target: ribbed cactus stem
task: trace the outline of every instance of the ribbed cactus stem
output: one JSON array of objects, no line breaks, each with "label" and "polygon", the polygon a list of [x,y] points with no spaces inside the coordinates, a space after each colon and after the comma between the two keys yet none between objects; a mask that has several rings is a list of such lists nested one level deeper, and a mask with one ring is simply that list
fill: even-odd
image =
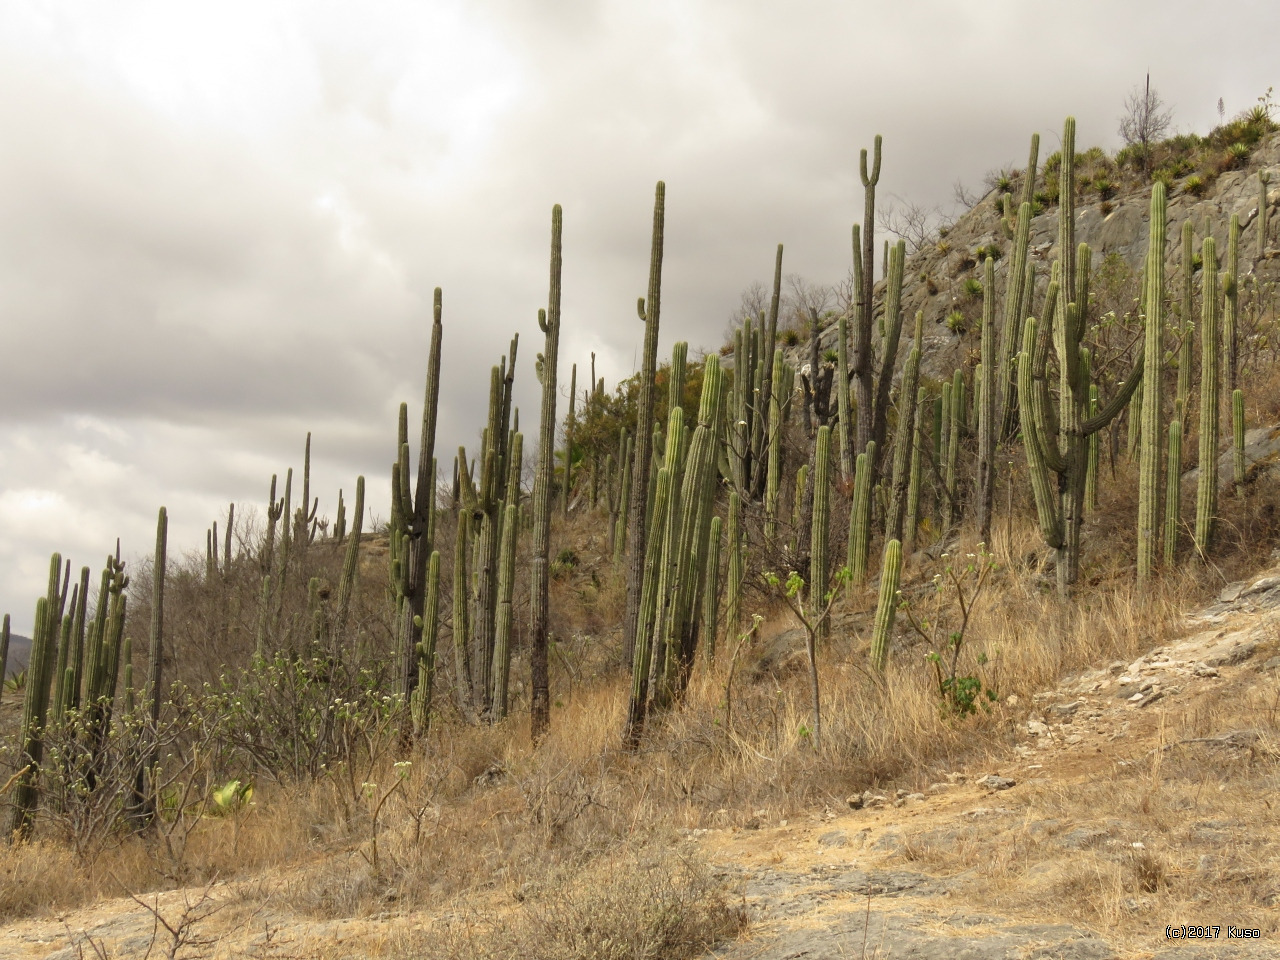
[{"label": "ribbed cactus stem", "polygon": [[[1087,437],[1087,467],[1084,499],[1086,510],[1096,511],[1099,505],[1100,432],[1094,432]],[[1099,401],[1099,393],[1097,385],[1091,384],[1089,388],[1089,402],[1088,411],[1090,418],[1095,416],[1100,412]]]},{"label": "ribbed cactus stem", "polygon": [[809,598],[809,616],[814,621],[818,637],[825,638],[828,632],[826,617],[821,616],[826,606],[826,594],[829,581],[828,554],[830,522],[830,428],[822,425],[817,434],[813,475],[814,486],[811,543]]},{"label": "ribbed cactus stem", "polygon": [[1180,500],[1182,423],[1176,419],[1170,423],[1168,434],[1168,444],[1164,533],[1164,562],[1167,567],[1171,567],[1176,563],[1178,534],[1180,526]]},{"label": "ribbed cactus stem", "polygon": [[9,834],[23,839],[29,835],[32,819],[38,799],[37,780],[44,749],[43,731],[46,725],[52,676],[54,671],[59,623],[57,618],[58,602],[58,582],[61,571],[61,556],[55,553],[51,559],[48,594],[37,602],[25,693],[25,699],[19,737],[20,751],[17,759],[19,772],[13,784],[13,806]]},{"label": "ribbed cactus stem", "polygon": [[705,639],[705,655],[708,663],[714,663],[717,643],[720,588],[721,584],[720,567],[722,520],[718,515],[711,519],[706,552],[706,571],[701,608],[702,628]]},{"label": "ribbed cactus stem", "polygon": [[7,671],[8,667],[8,657],[11,634],[11,619],[10,614],[6,613],[0,626],[0,696],[2,696],[4,684],[8,677]]},{"label": "ribbed cactus stem", "polygon": [[1246,477],[1245,442],[1245,420],[1244,399],[1242,390],[1237,389],[1232,392],[1233,457],[1233,477],[1237,496],[1243,496],[1243,487]]},{"label": "ribbed cactus stem", "polygon": [[344,640],[351,602],[354,592],[358,572],[360,543],[362,531],[365,480],[364,476],[358,476],[356,487],[356,497],[349,541],[346,548],[342,573],[340,578],[336,613],[334,624],[334,635],[340,643]]},{"label": "ribbed cactus stem", "polygon": [[645,327],[645,333],[637,410],[635,457],[631,481],[630,514],[626,542],[630,555],[627,579],[627,604],[623,627],[623,661],[628,662],[633,658],[647,550],[646,527],[649,510],[648,498],[652,450],[646,441],[654,425],[654,383],[658,342],[665,213],[665,184],[660,181],[656,184],[651,247],[651,256],[647,296],[638,302],[638,314]]},{"label": "ribbed cactus stem", "polygon": [[1224,301],[1221,320],[1222,349],[1224,353],[1224,377],[1226,390],[1233,392],[1238,386],[1239,335],[1238,331],[1239,311],[1239,238],[1241,230],[1239,215],[1232,214],[1229,222],[1227,256],[1223,286]]},{"label": "ribbed cactus stem", "polygon": [[854,584],[863,584],[866,578],[871,531],[872,477],[875,448],[869,443],[869,449],[858,456],[855,471],[853,501],[850,512],[848,542],[848,565]]},{"label": "ribbed cactus stem", "polygon": [[[981,339],[981,374],[978,382],[980,386],[978,397],[978,453],[977,500],[979,536],[983,542],[990,542],[991,520],[994,501],[995,473],[995,446],[997,439],[995,392],[996,386],[995,275],[994,259],[988,256],[984,264],[983,297],[983,317]],[[1015,263],[1011,268],[1011,277],[1022,272],[1022,264]]]},{"label": "ribbed cactus stem", "polygon": [[1212,536],[1217,507],[1219,412],[1219,359],[1218,273],[1215,240],[1208,235],[1202,242],[1202,292],[1200,416],[1196,523],[1195,528],[1195,547],[1198,558],[1205,561]]},{"label": "ribbed cactus stem", "polygon": [[439,619],[440,579],[440,551],[433,551],[429,558],[423,616],[416,622],[421,632],[417,650],[419,661],[419,683],[414,692],[412,715],[415,738],[423,739],[427,736],[431,719]]},{"label": "ribbed cactus stem", "polygon": [[917,388],[921,358],[920,346],[923,332],[923,311],[916,313],[912,349],[903,371],[900,395],[902,399],[894,442],[894,453],[890,488],[891,496],[885,524],[887,539],[901,539],[909,492],[911,465],[915,457]]},{"label": "ribbed cactus stem", "polygon": [[851,416],[847,341],[848,337],[848,321],[846,316],[842,315],[837,320],[837,372],[836,370],[838,448],[841,480],[846,484],[851,482],[853,474],[853,432],[850,420]]},{"label": "ribbed cactus stem", "polygon": [[1265,170],[1259,170],[1258,175],[1259,192],[1257,221],[1258,225],[1256,240],[1256,259],[1261,260],[1266,256],[1266,244],[1268,237],[1269,215],[1269,204],[1268,187],[1271,175]]},{"label": "ribbed cactus stem", "polygon": [[924,440],[923,429],[924,413],[927,401],[927,389],[919,386],[918,390],[913,423],[914,440],[912,447],[906,514],[903,543],[908,552],[913,548],[919,521],[922,489],[922,453]]},{"label": "ribbed cactus stem", "polygon": [[[627,726],[624,736],[624,743],[631,747],[638,745],[642,733],[648,696],[648,686],[653,650],[651,627],[655,619],[658,599],[658,587],[663,551],[662,536],[656,532],[646,543],[646,551],[640,613],[638,618],[637,635],[634,639],[634,657]],[[671,488],[670,472],[663,466],[658,472],[654,489],[653,508],[655,517],[665,517]]]},{"label": "ribbed cactus stem", "polygon": [[467,560],[469,549],[469,518],[460,512],[457,522],[452,586],[452,625],[455,690],[460,709],[466,717],[471,714],[472,691],[472,678],[468,645],[469,629],[469,613],[467,593]]},{"label": "ribbed cactus stem", "polygon": [[572,485],[573,443],[576,414],[576,362],[571,367],[571,380],[569,396],[569,408],[565,426],[565,452],[561,509],[562,515],[568,516],[569,501]]},{"label": "ribbed cactus stem", "polygon": [[728,554],[726,592],[725,623],[726,635],[732,637],[737,635],[741,619],[741,599],[742,585],[745,578],[745,559],[743,551],[741,516],[741,499],[736,491],[730,491],[726,535]]},{"label": "ribbed cactus stem", "polygon": [[902,549],[899,540],[890,540],[885,546],[882,562],[880,587],[871,643],[871,663],[874,669],[883,673],[887,666],[890,638],[898,604],[898,593],[902,563]]},{"label": "ribbed cactus stem", "polygon": [[1164,183],[1157,181],[1153,186],[1150,213],[1150,233],[1148,250],[1145,347],[1144,396],[1142,412],[1142,438],[1139,467],[1138,545],[1137,574],[1139,584],[1148,579],[1154,570],[1160,511],[1161,475],[1160,471],[1161,439],[1163,435],[1161,384],[1163,357],[1165,239],[1166,235],[1166,200]]},{"label": "ribbed cactus stem", "polygon": [[764,529],[766,541],[772,543],[777,535],[781,465],[782,405],[784,392],[783,354],[779,351],[774,354],[773,388],[768,419],[767,444],[767,469],[765,489],[765,520]]},{"label": "ribbed cactus stem", "polygon": [[958,520],[959,473],[958,468],[960,443],[965,421],[965,391],[962,371],[958,368],[953,375],[950,394],[950,422],[947,429],[947,445],[944,478],[946,493],[946,526],[951,528]]},{"label": "ribbed cactus stem", "polygon": [[498,567],[497,606],[495,625],[494,677],[493,681],[492,712],[495,719],[500,720],[508,715],[508,691],[512,649],[513,606],[518,518],[518,506],[514,503],[507,503],[504,511]]},{"label": "ribbed cactus stem", "polygon": [[1180,335],[1177,388],[1175,403],[1185,426],[1192,377],[1194,326],[1193,320],[1194,302],[1193,284],[1194,274],[1194,225],[1189,219],[1183,223],[1181,234],[1181,277],[1182,283],[1180,317]]}]

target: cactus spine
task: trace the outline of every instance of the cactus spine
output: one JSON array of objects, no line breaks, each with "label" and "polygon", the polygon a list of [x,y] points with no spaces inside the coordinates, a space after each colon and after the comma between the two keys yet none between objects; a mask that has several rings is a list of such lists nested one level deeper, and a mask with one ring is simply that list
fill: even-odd
[{"label": "cactus spine", "polygon": [[1139,467],[1138,545],[1137,577],[1140,584],[1150,577],[1154,568],[1158,535],[1157,526],[1160,513],[1160,440],[1164,433],[1162,419],[1162,387],[1161,380],[1163,357],[1164,252],[1166,233],[1166,200],[1164,183],[1157,181],[1152,190],[1147,276],[1144,389],[1142,413],[1142,432]]},{"label": "cactus spine", "polygon": [[901,543],[897,539],[888,541],[885,547],[882,563],[880,587],[871,643],[871,660],[873,668],[882,673],[887,667],[889,642],[898,604],[897,596],[900,580],[902,561]]},{"label": "cactus spine", "polygon": [[1217,504],[1219,414],[1219,352],[1218,273],[1215,240],[1207,235],[1202,242],[1202,293],[1200,414],[1197,501],[1195,532],[1195,549],[1202,562],[1206,557],[1212,536]]},{"label": "cactus spine", "polygon": [[[553,207],[549,292],[547,309],[539,312],[539,325],[545,336],[541,367],[542,400],[538,464],[532,501],[533,517],[533,540],[531,602],[531,735],[534,742],[538,743],[550,728],[550,705],[548,659],[549,627],[549,543],[556,416],[556,386],[561,305],[562,246],[562,210],[558,204]],[[643,492],[637,501],[643,503]]]},{"label": "cactus spine", "polygon": [[665,204],[665,183],[658,181],[655,191],[650,267],[647,296],[638,302],[638,313],[645,326],[645,334],[639,396],[637,402],[637,436],[635,462],[633,468],[630,504],[631,511],[626,540],[630,554],[627,581],[627,600],[623,631],[623,662],[632,660],[640,610],[647,551],[647,531],[645,527],[649,510],[648,493],[652,448],[644,441],[654,425],[654,385],[659,327]]}]

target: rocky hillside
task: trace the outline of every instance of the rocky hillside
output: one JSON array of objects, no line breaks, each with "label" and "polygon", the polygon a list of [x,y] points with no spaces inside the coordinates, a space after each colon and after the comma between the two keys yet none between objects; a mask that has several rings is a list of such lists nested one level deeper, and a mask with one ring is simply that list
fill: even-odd
[{"label": "rocky hillside", "polygon": [[[903,341],[911,337],[910,318],[919,310],[924,312],[926,334],[922,356],[926,375],[945,378],[959,365],[976,363],[982,296],[973,292],[981,277],[981,260],[987,251],[1003,255],[1011,244],[1002,225],[1001,189],[997,187],[932,242],[910,254],[905,264],[903,296]],[[1166,269],[1171,285],[1181,266],[1180,225],[1189,218],[1195,226],[1197,251],[1208,219],[1221,256],[1225,253],[1229,220],[1233,214],[1240,218],[1240,272],[1247,285],[1255,279],[1266,296],[1280,278],[1280,227],[1274,210],[1280,203],[1280,132],[1263,137],[1246,161],[1209,179],[1193,172],[1171,182],[1167,209],[1169,221]],[[1145,258],[1149,226],[1150,184],[1117,182],[1111,189],[1083,189],[1077,200],[1076,238],[1091,247],[1095,295],[1121,294],[1126,281],[1134,291]],[[1036,268],[1036,305],[1042,300],[1057,247],[1059,209],[1056,204],[1040,204],[1044,208],[1031,221],[1031,256]],[[1271,174],[1267,203],[1272,212],[1262,256],[1258,257],[1259,172]],[[1009,259],[1001,256],[996,265],[996,282],[1002,291],[1007,281]],[[835,348],[836,328],[833,323],[822,331],[822,349]],[[1043,165],[1037,176],[1036,193],[1055,186],[1051,169],[1048,185]],[[1020,191],[1016,174],[1011,180],[1015,204]],[[911,349],[906,341],[897,355],[904,359]],[[957,313],[964,318],[948,324],[948,317]]]}]

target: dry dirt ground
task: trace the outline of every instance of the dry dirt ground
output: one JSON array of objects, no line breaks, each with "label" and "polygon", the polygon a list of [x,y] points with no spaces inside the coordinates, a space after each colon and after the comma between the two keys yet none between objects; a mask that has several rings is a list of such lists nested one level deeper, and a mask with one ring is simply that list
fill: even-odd
[{"label": "dry dirt ground", "polygon": [[[701,856],[744,904],[751,919],[744,935],[710,954],[727,960],[861,957],[978,960],[1280,958],[1280,742],[1280,575],[1280,569],[1224,590],[1218,602],[1187,619],[1182,636],[1169,638],[1133,663],[1104,664],[1038,697],[1005,752],[983,769],[940,770],[935,780],[857,797],[801,818],[775,821],[763,810],[742,826],[684,832],[676,842]],[[274,907],[270,889],[288,878],[264,877],[259,880],[108,902],[61,916],[27,920],[0,930],[1,958],[305,958],[410,957],[404,944],[450,920],[441,914],[405,913],[324,922],[310,921]]]}]

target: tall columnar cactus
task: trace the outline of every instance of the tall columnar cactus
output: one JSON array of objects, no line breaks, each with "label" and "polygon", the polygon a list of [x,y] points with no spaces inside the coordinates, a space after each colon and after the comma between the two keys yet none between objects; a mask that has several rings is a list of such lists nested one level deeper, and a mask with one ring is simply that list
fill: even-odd
[{"label": "tall columnar cactus", "polygon": [[[1023,348],[1018,359],[1018,397],[1020,421],[1042,536],[1057,552],[1058,593],[1065,596],[1078,577],[1085,480],[1087,471],[1087,438],[1110,423],[1129,401],[1144,377],[1143,347],[1125,384],[1094,418],[1085,416],[1090,397],[1081,343],[1087,324],[1090,252],[1087,245],[1074,246],[1075,118],[1068,118],[1064,126],[1061,167],[1058,257],[1046,296],[1043,327],[1032,317],[1025,322]],[[1055,411],[1046,376],[1050,344],[1057,355],[1059,372],[1058,403]]]},{"label": "tall columnar cactus", "polygon": [[847,558],[852,579],[855,584],[862,584],[866,578],[871,529],[873,464],[875,456],[875,446],[870,446],[868,450],[860,453],[856,462],[853,499],[850,511]]},{"label": "tall columnar cactus", "polygon": [[1147,286],[1144,351],[1145,357],[1142,438],[1139,467],[1138,541],[1137,576],[1140,584],[1151,576],[1155,563],[1160,511],[1162,439],[1164,435],[1162,420],[1162,387],[1161,380],[1163,357],[1165,246],[1167,220],[1165,186],[1157,180],[1152,189],[1149,242],[1146,277]]},{"label": "tall columnar cactus", "polygon": [[[550,728],[550,704],[548,658],[549,640],[549,543],[556,416],[556,385],[561,306],[562,244],[562,209],[557,203],[552,212],[551,266],[547,310],[539,312],[539,325],[545,336],[541,368],[542,401],[538,464],[532,501],[533,527],[530,660],[531,664],[531,735],[534,742],[538,743]],[[635,500],[642,504],[644,491]]]},{"label": "tall columnar cactus", "polygon": [[37,602],[19,740],[21,751],[18,757],[19,771],[13,783],[13,810],[9,834],[23,839],[28,835],[38,799],[37,784],[39,768],[43,760],[44,742],[43,736],[49,705],[51,683],[56,660],[58,636],[66,593],[58,588],[62,575],[61,555],[56,553],[51,558],[47,594]]},{"label": "tall columnar cactus", "polygon": [[429,560],[423,616],[416,622],[421,634],[417,647],[419,684],[414,691],[411,714],[415,738],[422,739],[428,735],[432,706],[439,621],[440,583],[440,552],[434,549]]},{"label": "tall columnar cactus", "polygon": [[337,610],[334,625],[334,635],[340,642],[344,639],[349,612],[358,572],[360,543],[362,531],[365,479],[360,475],[357,479],[355,505],[350,533],[350,538],[345,551],[343,568],[339,584]]},{"label": "tall columnar cactus", "polygon": [[436,479],[431,472],[434,464],[440,375],[442,326],[442,291],[435,287],[433,298],[433,321],[427,368],[416,480],[411,489],[407,443],[402,443],[397,452],[400,469],[399,482],[393,490],[393,499],[400,500],[392,512],[397,512],[400,527],[393,526],[391,542],[408,548],[400,554],[403,601],[397,626],[398,691],[406,708],[411,707],[413,691],[418,682],[418,657],[416,651],[420,633],[414,620],[422,617],[425,600],[427,567],[433,548],[428,536],[431,524],[431,511],[436,491]]},{"label": "tall columnar cactus", "polygon": [[702,631],[705,638],[705,655],[708,663],[714,663],[719,629],[719,601],[721,581],[720,572],[720,564],[722,529],[722,520],[718,515],[711,519],[706,555],[706,568],[704,588],[702,600]]},{"label": "tall columnar cactus", "polygon": [[565,452],[562,500],[561,508],[562,515],[567,516],[569,507],[569,499],[572,485],[573,441],[575,421],[576,391],[576,362],[571,367],[571,380],[569,396],[569,408],[565,428]]},{"label": "tall columnar cactus", "polygon": [[826,609],[826,594],[830,578],[828,560],[830,517],[830,426],[821,426],[817,433],[813,475],[814,488],[811,545],[809,596],[809,616],[815,624],[818,638],[825,639],[829,631],[827,621],[823,614]]},{"label": "tall columnar cactus", "polygon": [[874,159],[869,172],[865,148],[860,153],[860,174],[864,189],[864,213],[861,237],[862,250],[858,250],[859,233],[854,229],[855,317],[853,344],[854,352],[852,373],[856,389],[857,413],[857,426],[856,451],[864,451],[867,444],[873,439],[875,394],[872,329],[873,325],[872,294],[874,285],[873,260],[874,255],[875,191],[880,174],[882,137],[877,134],[874,141]]},{"label": "tall columnar cactus", "polygon": [[[983,315],[981,339],[981,375],[978,396],[978,451],[977,508],[979,535],[982,542],[990,542],[995,480],[995,448],[997,437],[997,414],[995,390],[996,376],[995,285],[994,260],[988,255],[984,264],[983,297]],[[1025,268],[1016,263],[1011,266],[1010,278]],[[1006,302],[1014,298],[1007,295]]]},{"label": "tall columnar cactus", "polygon": [[873,668],[882,673],[887,667],[890,638],[898,604],[898,593],[902,564],[902,549],[900,541],[894,539],[886,543],[882,560],[880,587],[871,643],[871,661]]},{"label": "tall columnar cactus", "polygon": [[781,450],[783,386],[783,354],[777,351],[774,356],[773,386],[768,419],[768,433],[767,472],[764,498],[765,514],[765,538],[770,543],[776,538],[781,472]]},{"label": "tall columnar cactus", "polygon": [[[880,362],[876,377],[872,438],[881,454],[887,449],[888,412],[891,405],[891,392],[902,325],[902,290],[906,253],[905,241],[900,240],[886,255],[888,269],[885,288],[884,331],[881,340]],[[873,463],[873,481],[878,479],[880,472],[879,459]]]},{"label": "tall columnar cactus", "polygon": [[1180,338],[1178,358],[1178,375],[1175,408],[1177,417],[1185,424],[1189,418],[1187,406],[1189,400],[1192,376],[1194,323],[1192,319],[1194,306],[1193,280],[1195,267],[1194,262],[1194,225],[1189,219],[1183,223],[1181,235],[1181,279]]},{"label": "tall columnar cactus", "polygon": [[894,452],[890,504],[885,523],[886,539],[901,539],[904,520],[908,505],[912,463],[919,464],[916,448],[917,389],[921,359],[921,345],[923,337],[923,311],[916,313],[912,350],[903,371],[898,426],[894,440]]},{"label": "tall columnar cactus", "polygon": [[[1088,453],[1084,500],[1085,508],[1090,511],[1097,511],[1099,502],[1100,433],[1096,432],[1087,437]],[[1096,383],[1089,386],[1089,403],[1087,411],[1089,418],[1096,417],[1100,410],[1099,399],[1100,395]]]},{"label": "tall columnar cactus", "polygon": [[951,383],[950,400],[950,420],[947,430],[947,444],[944,477],[946,496],[946,527],[952,527],[959,520],[959,454],[961,438],[964,430],[966,409],[965,396],[965,387],[962,370],[956,369]]},{"label": "tall columnar cactus", "polygon": [[654,387],[659,327],[665,208],[665,183],[658,181],[655,193],[650,265],[647,296],[638,302],[638,313],[645,326],[645,334],[639,392],[637,400],[637,438],[631,483],[630,514],[626,540],[630,556],[626,586],[627,599],[623,631],[623,661],[631,662],[636,638],[646,560],[649,479],[652,449],[645,441],[654,425]]},{"label": "tall columnar cactus", "polygon": [[1195,547],[1198,558],[1205,561],[1212,536],[1217,507],[1219,418],[1219,314],[1218,310],[1219,280],[1215,240],[1207,235],[1202,242],[1202,293],[1200,414],[1197,501],[1195,532]]},{"label": "tall columnar cactus", "polygon": [[[638,619],[639,632],[634,641],[634,656],[632,684],[624,743],[631,747],[637,746],[642,734],[648,699],[649,671],[652,653],[652,630],[643,628],[655,620],[657,601],[657,586],[662,564],[662,536],[656,535],[647,541],[641,607]],[[653,505],[656,516],[665,516],[671,488],[671,478],[668,469],[663,467],[658,470],[654,491]]]},{"label": "tall columnar cactus", "polygon": [[726,578],[726,598],[725,621],[726,636],[731,637],[736,636],[741,622],[741,599],[742,587],[745,577],[745,560],[742,531],[741,500],[736,491],[730,491],[726,535],[728,555]]},{"label": "tall columnar cactus", "polygon": [[1242,390],[1236,388],[1232,395],[1233,455],[1233,478],[1237,496],[1243,496],[1243,487],[1246,477],[1245,442],[1245,420],[1244,399]]},{"label": "tall columnar cactus", "polygon": [[469,616],[467,592],[467,558],[469,550],[468,524],[460,513],[456,529],[452,590],[452,625],[455,690],[461,712],[469,718],[472,713],[472,695],[473,685],[468,644],[469,630]]},{"label": "tall columnar cactus", "polygon": [[626,433],[625,428],[620,446],[621,455],[618,490],[619,505],[617,515],[614,521],[613,561],[616,567],[621,561],[625,550],[630,508],[630,498],[632,490],[631,477],[635,457],[633,451],[634,439]]},{"label": "tall columnar cactus", "polygon": [[914,544],[919,521],[922,487],[922,451],[925,438],[923,432],[924,413],[927,402],[927,390],[923,387],[918,387],[913,424],[914,439],[912,446],[906,514],[903,543],[909,553]]},{"label": "tall columnar cactus", "polygon": [[0,695],[2,695],[4,683],[7,679],[8,657],[11,634],[10,614],[6,613],[0,626]]},{"label": "tall columnar cactus", "polygon": [[682,406],[684,389],[687,379],[687,364],[688,344],[684,341],[678,341],[673,344],[671,365],[668,386],[667,407],[668,411],[676,406]]},{"label": "tall columnar cactus", "polygon": [[1164,562],[1167,567],[1171,567],[1176,563],[1178,534],[1180,526],[1181,458],[1182,423],[1176,418],[1170,424],[1168,435],[1168,447],[1164,536]]},{"label": "tall columnar cactus", "polygon": [[1221,320],[1222,347],[1224,352],[1224,378],[1227,391],[1232,392],[1238,387],[1238,367],[1239,345],[1238,341],[1239,299],[1239,238],[1241,229],[1238,215],[1232,214],[1229,224],[1227,254],[1223,284],[1224,303]]},{"label": "tall columnar cactus", "polygon": [[1258,228],[1256,240],[1256,259],[1261,260],[1265,257],[1269,215],[1269,208],[1268,187],[1271,175],[1265,170],[1259,170],[1258,174],[1259,192],[1257,221],[1258,219]]},{"label": "tall columnar cactus", "polygon": [[837,347],[837,371],[836,375],[838,447],[841,482],[848,484],[853,480],[854,459],[850,396],[849,391],[849,368],[847,344],[848,340],[847,317],[842,315],[838,318]]},{"label": "tall columnar cactus", "polygon": [[506,718],[508,710],[508,692],[512,647],[513,607],[516,549],[518,524],[516,503],[507,502],[502,529],[498,577],[497,608],[495,639],[495,670],[492,714],[499,720]]}]

